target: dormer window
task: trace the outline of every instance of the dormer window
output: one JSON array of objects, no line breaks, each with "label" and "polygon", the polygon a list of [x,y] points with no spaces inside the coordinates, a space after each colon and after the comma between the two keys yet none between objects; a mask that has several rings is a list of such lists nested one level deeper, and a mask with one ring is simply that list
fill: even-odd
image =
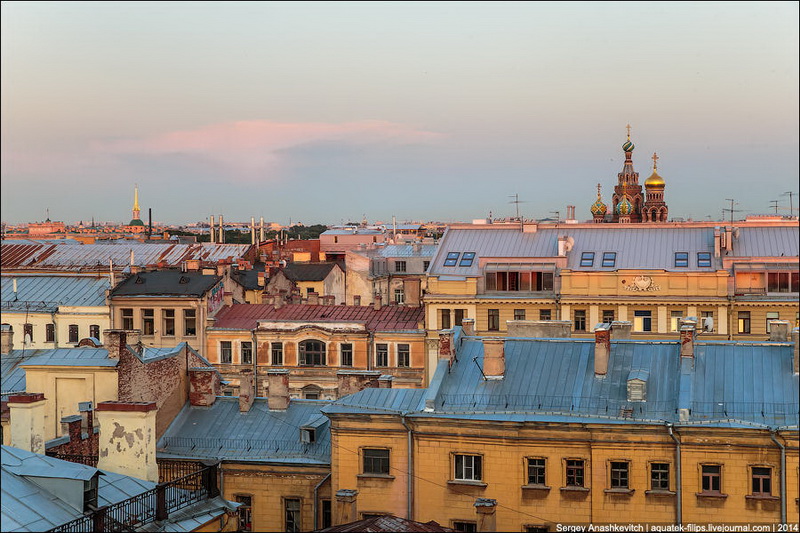
[{"label": "dormer window", "polygon": [[582,252],[580,262],[580,267],[589,267],[593,266],[594,259],[595,253],[593,252]]},{"label": "dormer window", "polygon": [[316,438],[316,430],[312,428],[301,428],[300,433],[300,438],[301,442],[309,444],[315,442]]},{"label": "dormer window", "polygon": [[634,370],[629,374],[627,382],[627,400],[630,402],[642,402],[646,401],[646,387],[649,374],[647,371],[639,370]]},{"label": "dormer window", "polygon": [[614,267],[616,260],[616,252],[604,252],[602,258],[602,267]]},{"label": "dormer window", "polygon": [[96,510],[98,507],[98,479],[100,475],[98,471],[91,479],[84,481],[84,493],[83,502],[84,500],[83,508],[84,512]]}]

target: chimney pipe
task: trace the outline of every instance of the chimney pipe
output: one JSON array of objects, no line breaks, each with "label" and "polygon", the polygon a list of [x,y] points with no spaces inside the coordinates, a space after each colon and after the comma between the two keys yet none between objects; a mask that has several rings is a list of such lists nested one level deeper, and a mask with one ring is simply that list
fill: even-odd
[{"label": "chimney pipe", "polygon": [[100,426],[99,447],[99,459],[97,468],[157,483],[159,478],[156,460],[156,417],[157,407],[155,402],[138,402],[109,401],[99,403],[96,408],[96,414]]},{"label": "chimney pipe", "polygon": [[688,324],[680,327],[680,353],[681,357],[687,357],[694,358],[694,353],[696,333],[696,328],[692,325]]},{"label": "chimney pipe", "polygon": [[477,532],[493,532],[497,531],[496,524],[496,510],[497,502],[495,499],[481,498],[477,498],[474,504],[476,511],[478,521],[477,528]]},{"label": "chimney pipe", "polygon": [[445,359],[449,360],[451,365],[455,355],[454,338],[453,330],[446,330],[439,333],[438,350],[438,359]]},{"label": "chimney pipe", "polygon": [[357,520],[357,499],[358,491],[356,490],[341,489],[336,492],[336,514],[335,525],[347,524]]},{"label": "chimney pipe", "polygon": [[248,412],[252,406],[255,398],[254,381],[253,369],[241,369],[239,395],[239,406],[240,412]]},{"label": "chimney pipe", "polygon": [[268,395],[268,406],[269,410],[286,410],[290,404],[289,391],[289,373],[288,369],[272,369],[267,371]]},{"label": "chimney pipe", "polygon": [[788,342],[790,334],[790,325],[789,321],[783,320],[769,320],[770,334],[769,340],[772,342]]},{"label": "chimney pipe", "polygon": [[215,223],[215,219],[214,215],[210,215],[210,241],[212,243],[216,243],[216,234]]},{"label": "chimney pipe", "polygon": [[463,318],[461,323],[463,334],[467,336],[475,336],[475,318]]},{"label": "chimney pipe", "polygon": [[374,295],[374,304],[373,306],[376,311],[381,309],[382,305],[382,296],[379,292]]},{"label": "chimney pipe", "polygon": [[483,338],[484,357],[483,366],[483,372],[487,380],[498,380],[503,379],[505,370],[504,339],[490,338]]},{"label": "chimney pipe", "polygon": [[43,393],[31,393],[27,392],[9,396],[7,404],[10,410],[10,420],[11,446],[35,453],[44,454],[45,450],[45,410],[46,400]]},{"label": "chimney pipe", "polygon": [[800,328],[794,328],[791,334],[793,345],[793,370],[794,374],[798,374],[800,371]]},{"label": "chimney pipe", "polygon": [[378,379],[378,388],[392,388],[393,381],[394,377],[390,375],[381,375]]},{"label": "chimney pipe", "polygon": [[87,433],[90,438],[93,434],[94,427],[93,404],[90,400],[85,402],[79,402],[79,412],[82,419],[81,424],[81,431]]},{"label": "chimney pipe", "polygon": [[307,304],[310,305],[319,305],[319,295],[317,292],[313,291],[307,294]]},{"label": "chimney pipe", "polygon": [[608,369],[608,365],[610,356],[612,327],[606,324],[600,324],[595,329],[594,369],[595,376],[606,376]]},{"label": "chimney pipe", "polygon": [[255,222],[255,221],[254,217],[251,217],[251,245],[253,245],[256,243]]},{"label": "chimney pipe", "polygon": [[225,242],[224,226],[223,219],[223,215],[219,214],[219,238],[218,242],[222,244],[223,243]]},{"label": "chimney pipe", "polygon": [[7,324],[3,324],[0,328],[0,353],[5,354],[9,354],[13,349],[13,330],[11,326]]},{"label": "chimney pipe", "polygon": [[264,216],[260,217],[260,223],[259,238],[259,242],[263,242],[265,240],[264,229],[264,221],[263,217]]},{"label": "chimney pipe", "polygon": [[611,338],[617,340],[628,340],[631,338],[632,324],[630,321],[613,321],[611,324]]},{"label": "chimney pipe", "polygon": [[190,404],[194,406],[212,406],[220,392],[220,377],[215,367],[196,367],[189,369],[190,390],[189,395]]},{"label": "chimney pipe", "polygon": [[148,236],[148,240],[151,238],[152,234],[152,208],[148,208]]},{"label": "chimney pipe", "polygon": [[125,350],[127,345],[127,330],[117,329],[111,329],[107,330],[103,330],[103,345],[108,351],[108,357],[111,359],[120,359],[123,350]]}]

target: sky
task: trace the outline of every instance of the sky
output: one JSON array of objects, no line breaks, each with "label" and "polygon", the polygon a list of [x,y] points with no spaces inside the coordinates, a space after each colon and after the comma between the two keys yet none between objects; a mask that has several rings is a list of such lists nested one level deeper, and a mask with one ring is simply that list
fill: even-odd
[{"label": "sky", "polygon": [[720,220],[733,199],[737,217],[757,213],[789,213],[789,194],[798,213],[799,75],[798,2],[321,2],[3,2],[2,9],[0,218],[9,225],[49,218],[70,223],[87,220],[128,222],[136,183],[143,217],[170,224],[199,222],[222,213],[227,221],[265,220],[279,223],[336,224],[351,221],[462,221],[519,214],[536,219],[566,215],[566,205],[576,205],[577,219],[588,220],[599,182],[607,204],[623,163],[626,125],[630,123],[634,165],[642,182],[652,173],[652,154],[656,152],[671,217]]}]

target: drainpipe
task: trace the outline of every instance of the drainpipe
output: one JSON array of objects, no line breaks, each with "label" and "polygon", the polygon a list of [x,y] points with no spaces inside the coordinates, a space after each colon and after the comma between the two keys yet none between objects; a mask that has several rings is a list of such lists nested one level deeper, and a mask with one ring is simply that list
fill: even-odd
[{"label": "drainpipe", "polygon": [[318,504],[318,491],[321,486],[331,477],[331,473],[329,473],[313,488],[313,507],[314,517],[313,522],[315,531],[319,529],[319,525],[318,523],[319,519]]},{"label": "drainpipe", "polygon": [[401,416],[401,421],[407,431],[408,468],[407,471],[407,520],[413,520],[413,501],[414,496],[413,485],[414,468],[413,445],[413,429],[406,423],[405,414]]},{"label": "drainpipe", "polygon": [[780,487],[781,509],[781,523],[783,524],[787,523],[786,489],[786,463],[785,446],[775,438],[776,430],[770,428],[770,438],[780,449],[781,454],[780,463]]},{"label": "drainpipe", "polygon": [[676,444],[676,496],[677,500],[676,519],[676,523],[680,525],[682,522],[682,486],[681,463],[681,442],[676,437],[673,432],[673,425],[667,421],[666,425],[669,435]]},{"label": "drainpipe", "polygon": [[251,343],[252,349],[251,354],[253,366],[253,372],[254,380],[253,393],[254,397],[258,397],[258,355],[257,340],[256,342],[255,328],[251,333]]}]

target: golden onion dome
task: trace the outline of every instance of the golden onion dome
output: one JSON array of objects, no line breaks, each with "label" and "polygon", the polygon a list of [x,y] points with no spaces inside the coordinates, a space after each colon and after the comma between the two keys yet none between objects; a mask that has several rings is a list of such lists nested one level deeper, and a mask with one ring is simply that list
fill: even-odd
[{"label": "golden onion dome", "polygon": [[591,213],[595,216],[599,216],[607,214],[607,208],[606,204],[602,202],[601,195],[601,187],[598,182],[597,189],[597,199],[592,205],[590,209]]},{"label": "golden onion dome", "polygon": [[664,188],[665,184],[664,180],[657,172],[657,161],[659,158],[655,152],[652,157],[654,162],[653,165],[653,172],[650,177],[645,180],[644,185],[647,188]]}]

